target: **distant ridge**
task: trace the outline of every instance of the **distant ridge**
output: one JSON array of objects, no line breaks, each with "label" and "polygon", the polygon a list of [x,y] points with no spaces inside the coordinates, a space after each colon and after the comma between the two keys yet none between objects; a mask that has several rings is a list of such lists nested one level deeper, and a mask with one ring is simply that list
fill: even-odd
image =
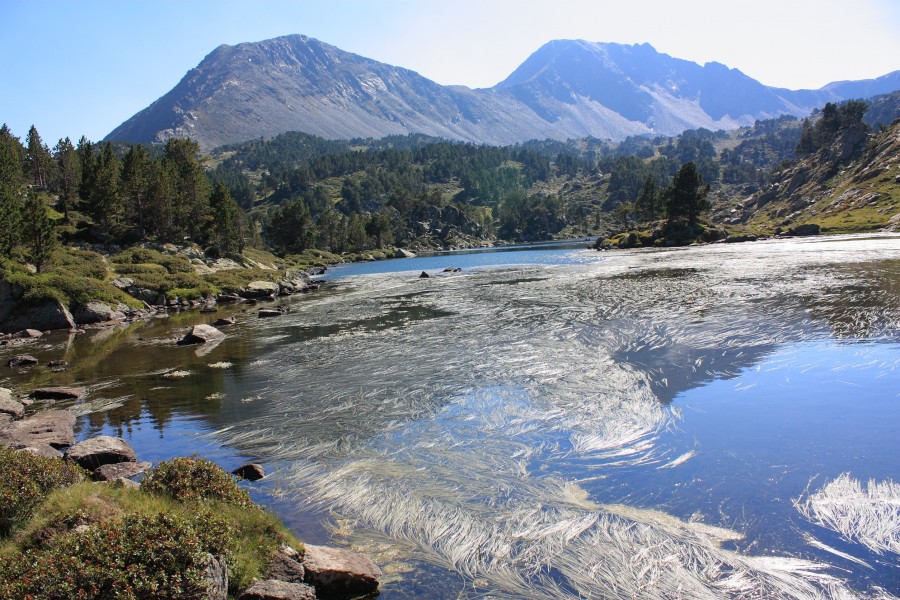
[{"label": "distant ridge", "polygon": [[691,128],[730,129],[782,114],[802,116],[829,101],[863,98],[900,89],[900,70],[872,80],[831,83],[818,90],[790,90],[768,87],[737,70],[718,63],[698,64],[659,53],[650,44],[628,45],[562,39],[545,44],[502,82],[492,88],[475,90],[460,86],[442,86],[414,72],[353,54],[306,36],[292,35],[259,42],[218,47],[187,73],[175,88],[113,130],[105,140],[149,143],[162,142],[171,137],[191,137],[207,148],[298,130],[333,140],[417,133],[450,139],[500,145],[548,138],[561,140],[589,136],[619,140],[633,134],[674,135]]}]

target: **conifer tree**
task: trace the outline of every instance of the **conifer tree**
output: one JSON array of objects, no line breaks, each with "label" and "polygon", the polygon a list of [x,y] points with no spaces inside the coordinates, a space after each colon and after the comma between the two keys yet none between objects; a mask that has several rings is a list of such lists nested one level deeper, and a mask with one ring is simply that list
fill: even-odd
[{"label": "conifer tree", "polygon": [[47,213],[46,204],[42,194],[32,191],[27,194],[23,212],[22,227],[22,241],[25,245],[30,259],[39,273],[43,271],[44,267],[48,264],[58,244],[53,224]]},{"label": "conifer tree", "polygon": [[69,221],[70,211],[76,207],[79,199],[78,193],[81,180],[81,164],[75,149],[70,139],[66,137],[58,142],[54,150],[58,175],[57,188],[60,206],[66,220]]},{"label": "conifer tree", "polygon": [[635,202],[635,210],[640,221],[645,222],[653,221],[659,217],[660,209],[656,181],[653,175],[649,174],[646,179],[640,193]]},{"label": "conifer tree", "polygon": [[110,143],[106,143],[103,148],[97,161],[95,175],[94,192],[91,199],[91,213],[96,222],[100,224],[105,234],[115,239],[122,234],[125,228],[124,219],[124,205],[121,187],[121,162],[115,154]]},{"label": "conifer tree", "polygon": [[50,184],[53,163],[50,151],[43,142],[34,125],[32,125],[28,133],[27,153],[26,155],[29,175],[30,173],[33,185],[42,189],[48,188]]},{"label": "conifer tree", "polygon": [[218,244],[229,254],[237,253],[243,251],[243,221],[240,209],[236,202],[231,196],[228,190],[222,182],[218,182],[213,190],[210,199],[210,205],[213,215],[213,239]]},{"label": "conifer tree", "polygon": [[710,185],[704,185],[702,178],[693,162],[689,162],[682,165],[665,192],[667,218],[670,225],[678,221],[685,221],[689,227],[695,226],[702,211],[709,208],[708,196],[710,189]]},{"label": "conifer tree", "polygon": [[146,231],[145,214],[147,210],[151,172],[151,160],[147,151],[139,144],[130,148],[124,159],[122,173],[122,193],[124,197],[126,218],[135,225],[137,236],[143,237]]}]

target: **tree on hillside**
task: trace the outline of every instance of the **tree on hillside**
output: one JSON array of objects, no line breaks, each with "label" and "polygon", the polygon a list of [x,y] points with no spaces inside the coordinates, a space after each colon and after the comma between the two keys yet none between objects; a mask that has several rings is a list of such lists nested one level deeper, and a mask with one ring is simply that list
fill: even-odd
[{"label": "tree on hillside", "polygon": [[237,203],[231,196],[226,186],[222,182],[218,182],[213,190],[210,199],[210,206],[213,214],[212,233],[213,240],[223,248],[226,253],[232,254],[241,252],[244,246],[243,233],[243,216]]},{"label": "tree on hillside", "polygon": [[125,203],[126,218],[137,227],[137,236],[142,237],[146,234],[146,216],[150,184],[151,168],[151,160],[147,151],[139,144],[130,148],[123,161],[122,176],[122,191]]},{"label": "tree on hillside", "polygon": [[5,123],[0,128],[0,255],[9,257],[13,247],[19,242],[21,233],[22,203],[20,194],[24,180],[23,166],[25,154],[25,150],[18,138],[14,137]]},{"label": "tree on hillside", "polygon": [[48,216],[45,200],[42,194],[32,191],[27,196],[24,206],[22,224],[22,240],[25,245],[30,259],[39,273],[43,271],[44,266],[48,263],[58,244],[52,220]]},{"label": "tree on hillside", "polygon": [[692,227],[696,224],[701,212],[709,208],[708,196],[710,189],[709,184],[704,185],[702,178],[693,162],[688,162],[681,167],[664,193],[667,217],[669,225],[679,222],[685,222],[687,226]]},{"label": "tree on hillside", "polygon": [[0,256],[9,257],[12,250],[19,241],[21,233],[22,209],[21,201],[16,191],[0,180]]},{"label": "tree on hillside", "polygon": [[379,212],[372,215],[367,223],[365,228],[368,235],[374,238],[375,242],[376,248],[381,249],[384,242],[393,243],[392,224],[391,218],[384,212]]},{"label": "tree on hillside", "polygon": [[656,220],[660,215],[661,209],[657,187],[656,180],[652,174],[649,174],[645,180],[643,187],[634,204],[634,208],[640,222],[648,222]]},{"label": "tree on hillside", "polygon": [[121,185],[121,162],[113,150],[111,143],[106,143],[101,151],[96,164],[94,188],[91,196],[88,201],[91,215],[106,235],[115,239],[126,230],[124,204]]},{"label": "tree on hillside", "polygon": [[29,174],[31,175],[33,185],[42,189],[49,187],[52,173],[53,163],[49,148],[43,142],[34,125],[32,125],[28,133],[27,149],[26,156]]},{"label": "tree on hillside", "polygon": [[9,189],[17,191],[24,181],[24,172],[23,167],[25,156],[25,149],[18,138],[13,135],[5,123],[0,128],[0,184],[5,184]]},{"label": "tree on hillside", "polygon": [[203,241],[211,219],[208,203],[212,186],[198,159],[200,149],[198,143],[188,139],[170,138],[166,144],[162,161],[172,169],[175,200],[172,205],[173,215],[173,223],[175,227],[195,241]]},{"label": "tree on hillside", "polygon": [[56,186],[59,198],[59,205],[67,222],[69,220],[70,211],[75,209],[79,200],[79,187],[81,183],[81,163],[70,138],[60,139],[54,149],[58,178]]}]

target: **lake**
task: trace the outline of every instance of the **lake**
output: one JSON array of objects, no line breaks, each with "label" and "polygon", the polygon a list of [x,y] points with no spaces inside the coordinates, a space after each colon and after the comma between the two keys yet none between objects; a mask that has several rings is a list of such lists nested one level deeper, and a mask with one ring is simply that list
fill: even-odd
[{"label": "lake", "polygon": [[34,353],[43,360],[66,358],[72,365],[68,372],[4,373],[6,387],[88,383],[89,398],[79,406],[79,436],[119,434],[134,445],[142,461],[198,452],[230,469],[250,460],[263,463],[271,476],[246,487],[308,541],[343,545],[368,553],[384,568],[383,598],[745,598],[867,597],[900,592],[900,441],[900,236],[883,234],[766,241],[659,250],[596,252],[580,246],[543,245],[348,265],[328,271],[333,289],[279,301],[291,310],[281,318],[257,319],[253,307],[234,308],[239,322],[215,348],[175,347],[170,341],[191,324],[223,316],[192,314],[49,340]]}]

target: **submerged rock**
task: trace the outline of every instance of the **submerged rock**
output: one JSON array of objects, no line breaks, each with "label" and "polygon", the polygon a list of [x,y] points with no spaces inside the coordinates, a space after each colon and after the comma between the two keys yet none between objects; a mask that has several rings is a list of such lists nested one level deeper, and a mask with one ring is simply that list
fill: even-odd
[{"label": "submerged rock", "polygon": [[219,327],[236,324],[236,320],[235,316],[228,316],[230,317],[220,318],[213,322],[212,326]]},{"label": "submerged rock", "polygon": [[132,463],[136,462],[136,454],[133,448],[121,438],[109,436],[98,436],[78,443],[67,450],[65,454],[66,458],[77,463],[84,468],[92,471],[105,465],[127,462]]},{"label": "submerged rock", "polygon": [[269,318],[281,316],[286,313],[284,311],[277,309],[272,309],[267,308],[258,310],[258,318]]},{"label": "submerged rock", "polygon": [[320,546],[306,545],[303,560],[306,582],[314,586],[319,597],[346,597],[374,593],[378,588],[378,578],[383,574],[376,564],[368,557],[342,549]]},{"label": "submerged rock", "polygon": [[202,344],[224,339],[226,335],[211,325],[200,324],[194,326],[188,334],[178,342],[179,345]]},{"label": "submerged rock", "polygon": [[28,368],[34,366],[38,364],[38,359],[32,356],[28,355],[17,355],[10,359],[7,363],[9,367],[14,368]]},{"label": "submerged rock", "polygon": [[429,278],[430,278],[430,275],[426,272],[424,271],[423,270],[419,276],[420,279]]}]

